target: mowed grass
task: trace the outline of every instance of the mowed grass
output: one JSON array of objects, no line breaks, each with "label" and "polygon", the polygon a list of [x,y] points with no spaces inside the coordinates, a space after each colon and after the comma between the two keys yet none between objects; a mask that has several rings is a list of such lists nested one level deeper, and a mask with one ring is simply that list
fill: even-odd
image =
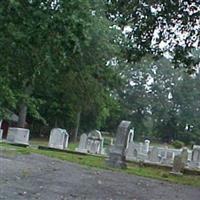
[{"label": "mowed grass", "polygon": [[[15,148],[17,153],[20,154],[28,154],[32,153],[44,155],[49,157],[58,159],[75,163],[82,165],[89,168],[93,168],[104,169],[114,171],[121,173],[125,173],[151,178],[167,181],[174,183],[190,185],[198,187],[200,187],[200,176],[198,175],[189,175],[177,176],[171,175],[169,170],[150,166],[141,166],[135,163],[128,163],[128,168],[126,169],[117,169],[111,168],[106,165],[105,160],[107,158],[97,156],[87,155],[82,155],[63,152],[59,152],[46,150],[35,149],[30,147],[26,148],[14,146],[1,143],[0,147],[6,148],[8,150],[11,148]],[[73,144],[71,148],[75,148],[76,144]]]},{"label": "mowed grass", "polygon": [[[38,138],[35,138],[31,139],[29,143],[30,143],[30,145],[34,147],[35,145],[35,147],[40,146],[48,146],[48,138],[42,138],[44,139]],[[78,143],[69,143],[68,148],[70,150],[74,151],[75,149],[78,145]]]}]

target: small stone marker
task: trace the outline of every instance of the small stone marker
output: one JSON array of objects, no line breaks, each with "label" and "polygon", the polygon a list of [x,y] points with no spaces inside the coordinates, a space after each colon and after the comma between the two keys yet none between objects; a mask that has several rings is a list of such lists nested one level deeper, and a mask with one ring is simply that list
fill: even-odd
[{"label": "small stone marker", "polygon": [[192,152],[192,157],[191,161],[190,166],[196,168],[200,168],[200,148],[196,147],[198,148],[195,147]]},{"label": "small stone marker", "polygon": [[130,128],[131,121],[122,121],[118,127],[117,131],[115,144],[113,146],[110,151],[109,155],[109,159],[107,160],[107,164],[112,167],[124,168],[128,167],[127,166],[125,162],[125,151],[127,146],[128,136]]},{"label": "small stone marker", "polygon": [[86,149],[87,145],[87,136],[85,133],[81,135],[79,144],[78,148],[74,149],[78,152],[87,153],[87,147]]},{"label": "small stone marker", "polygon": [[183,171],[185,165],[182,159],[182,156],[180,155],[176,155],[174,159],[172,171],[169,173],[176,175],[182,175],[182,171]]},{"label": "small stone marker", "polygon": [[181,153],[182,162],[185,164],[187,164],[188,160],[188,149],[187,148],[183,148],[183,149]]}]

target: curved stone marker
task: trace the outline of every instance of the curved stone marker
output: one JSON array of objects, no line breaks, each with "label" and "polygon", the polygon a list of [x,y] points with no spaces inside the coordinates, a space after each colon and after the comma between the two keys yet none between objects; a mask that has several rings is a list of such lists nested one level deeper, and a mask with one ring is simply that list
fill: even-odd
[{"label": "curved stone marker", "polygon": [[131,121],[122,121],[118,127],[116,137],[116,141],[114,145],[110,150],[108,161],[107,159],[106,162],[109,166],[119,168],[126,168],[127,166],[125,162],[125,152],[127,145],[128,136],[130,128]]},{"label": "curved stone marker", "polygon": [[67,149],[68,145],[69,135],[65,129],[57,128],[53,128],[51,131],[49,141],[48,147],[58,149],[64,150]]},{"label": "curved stone marker", "polygon": [[102,136],[101,132],[97,130],[95,130],[91,131],[88,135],[87,140],[87,144],[86,146],[88,153],[97,154],[102,154],[103,152],[103,148],[104,138]]}]

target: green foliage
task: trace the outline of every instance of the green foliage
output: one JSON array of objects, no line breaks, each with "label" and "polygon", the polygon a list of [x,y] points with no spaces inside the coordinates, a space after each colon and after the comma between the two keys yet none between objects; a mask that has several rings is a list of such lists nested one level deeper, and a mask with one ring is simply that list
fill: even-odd
[{"label": "green foliage", "polygon": [[[192,3],[187,0],[177,1],[160,0],[158,1],[153,0],[151,1],[136,1],[128,0],[124,1],[118,0],[106,0],[107,4],[107,17],[111,20],[126,33],[119,41],[121,45],[124,59],[131,63],[139,60],[147,54],[151,53],[156,57],[160,57],[166,52],[170,53],[173,58],[174,64],[178,67],[185,67],[191,74],[197,66],[193,59],[191,59],[190,52],[193,47],[200,46],[198,41],[199,35],[198,36],[199,7],[199,3],[196,1]],[[184,33],[188,35],[183,39],[178,36]]]},{"label": "green foliage", "polygon": [[[81,123],[82,129],[94,128],[103,126],[110,113],[110,106],[114,101],[110,94],[112,88],[116,87],[117,73],[108,61],[117,54],[117,48],[114,42],[115,36],[117,33],[116,29],[111,27],[110,23],[105,16],[104,5],[103,1],[77,0],[45,1],[47,0],[35,1],[18,1],[3,1],[0,10],[0,17],[1,21],[0,28],[2,30],[0,34],[0,52],[1,58],[0,65],[0,69],[6,77],[0,78],[0,89],[1,93],[0,102],[0,116],[5,116],[5,107],[18,113],[20,112],[20,105],[23,104],[28,108],[28,119],[41,126],[44,123],[50,127],[56,126],[65,127],[73,129],[76,124],[76,117],[78,112],[81,112]],[[34,123],[32,127],[36,127]]]},{"label": "green foliage", "polygon": [[184,143],[182,141],[176,140],[174,141],[173,141],[172,145],[177,149],[179,149],[183,147],[184,145]]}]

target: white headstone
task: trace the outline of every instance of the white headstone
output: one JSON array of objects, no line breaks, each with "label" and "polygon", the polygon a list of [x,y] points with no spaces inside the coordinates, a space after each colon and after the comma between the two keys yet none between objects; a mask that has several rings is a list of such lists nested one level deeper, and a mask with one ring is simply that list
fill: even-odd
[{"label": "white headstone", "polygon": [[9,128],[8,130],[7,141],[13,143],[20,144],[29,145],[29,137],[30,131],[29,129],[19,128]]},{"label": "white headstone", "polygon": [[48,146],[52,148],[60,149],[65,150],[63,149],[67,149],[68,145],[69,135],[65,129],[55,128],[51,130],[49,141],[49,145]]},{"label": "white headstone", "polygon": [[144,145],[144,153],[148,153],[149,151],[150,140],[145,140]]},{"label": "white headstone", "polygon": [[87,143],[87,136],[85,133],[81,135],[78,148],[76,148],[77,153],[78,152],[82,152],[87,153],[87,147],[86,149]]},{"label": "white headstone", "polygon": [[190,164],[191,167],[200,168],[200,148],[194,148],[192,152],[192,158]]},{"label": "white headstone", "polygon": [[87,145],[86,147],[88,152],[94,154],[102,154],[103,152],[103,144],[104,140],[102,136],[100,131],[96,130],[91,131],[88,135],[87,140]]},{"label": "white headstone", "polygon": [[125,148],[128,148],[128,145],[131,143],[133,143],[134,135],[134,129],[130,129],[127,140],[127,147]]}]

